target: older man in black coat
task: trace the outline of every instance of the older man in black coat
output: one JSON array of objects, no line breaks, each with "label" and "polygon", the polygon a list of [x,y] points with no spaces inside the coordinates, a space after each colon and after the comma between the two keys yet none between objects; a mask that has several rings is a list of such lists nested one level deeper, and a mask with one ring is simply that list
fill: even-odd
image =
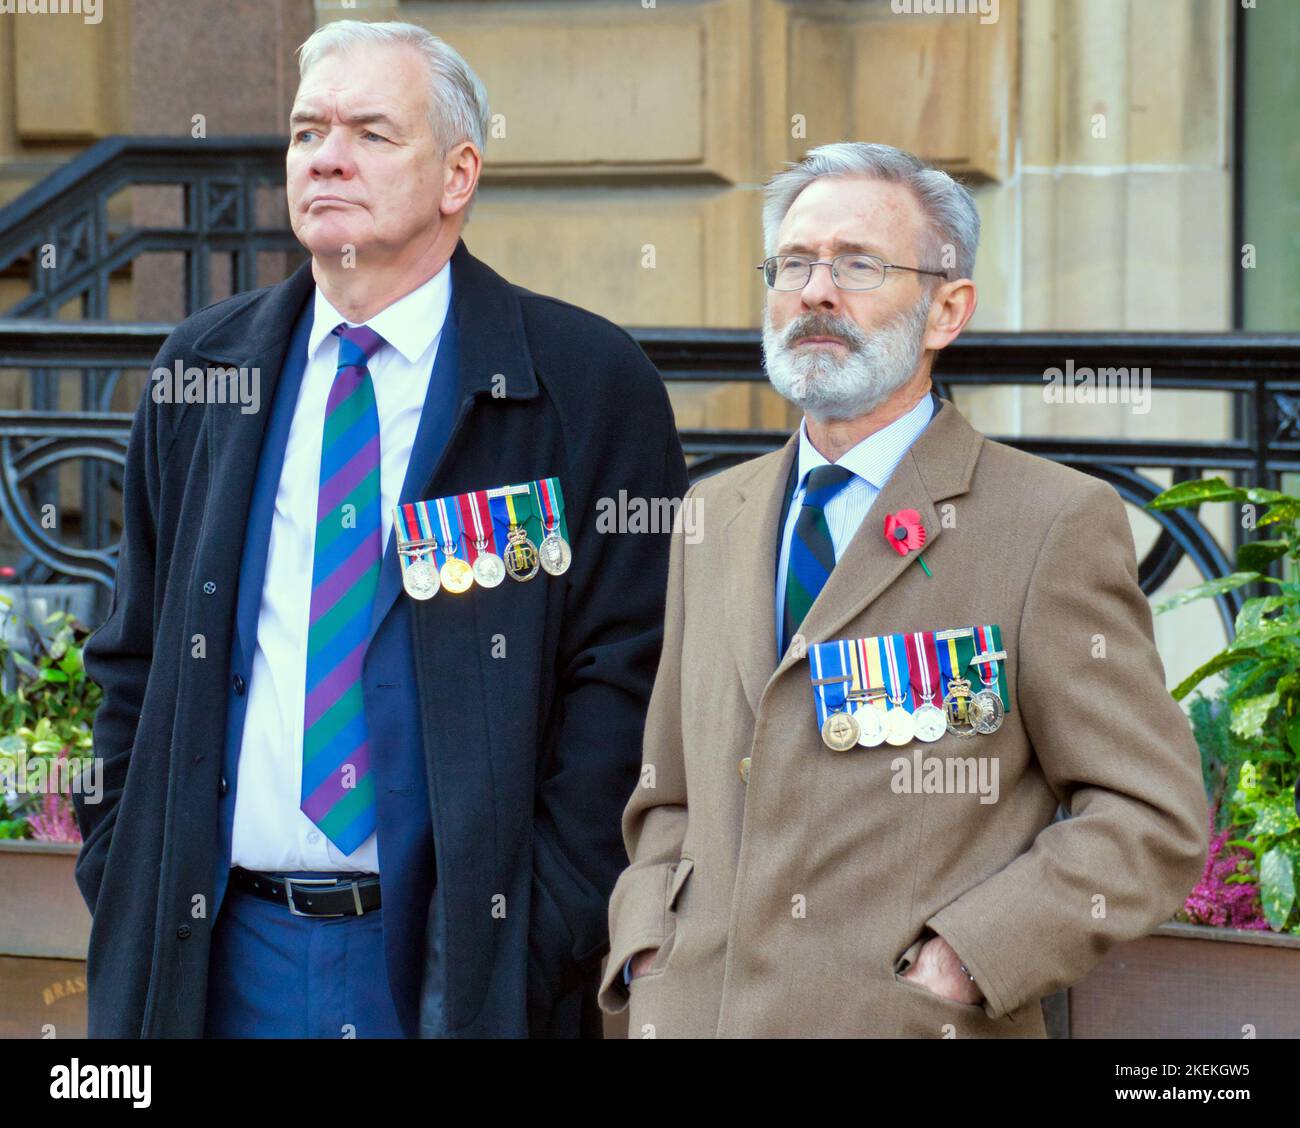
[{"label": "older man in black coat", "polygon": [[[86,645],[86,669],[105,691],[93,731],[106,782],[103,803],[75,802],[85,841],[75,874],[93,917],[88,969],[92,1036],[569,1036],[599,1032],[593,978],[607,946],[606,901],[623,862],[619,816],[636,780],[644,716],[661,646],[668,528],[623,533],[598,519],[619,496],[679,500],[688,481],[669,402],[657,373],[627,334],[596,315],[511,285],[471,255],[459,237],[478,181],[488,111],[480,82],[455,52],[417,27],[330,23],[305,44],[287,167],[290,219],[313,259],[282,284],[215,304],[185,320],[166,341],[131,428],[117,584],[110,616]],[[392,505],[558,478],[573,555],[569,569],[415,599],[403,591]],[[259,395],[220,403],[222,382],[160,379],[178,369],[239,370]]]}]

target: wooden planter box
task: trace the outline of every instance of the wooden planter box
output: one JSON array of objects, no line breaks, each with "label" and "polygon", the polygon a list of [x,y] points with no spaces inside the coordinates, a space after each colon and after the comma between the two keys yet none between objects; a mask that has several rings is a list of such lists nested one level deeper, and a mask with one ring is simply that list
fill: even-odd
[{"label": "wooden planter box", "polygon": [[0,840],[0,1013],[0,1037],[41,1038],[51,1032],[58,1038],[87,1036],[85,963],[91,920],[73,876],[80,845]]},{"label": "wooden planter box", "polygon": [[1300,1038],[1300,937],[1269,932],[1237,930],[1169,922],[1145,938],[1119,945],[1086,977],[1068,991],[1068,1031],[1071,1038],[1244,1038]]}]

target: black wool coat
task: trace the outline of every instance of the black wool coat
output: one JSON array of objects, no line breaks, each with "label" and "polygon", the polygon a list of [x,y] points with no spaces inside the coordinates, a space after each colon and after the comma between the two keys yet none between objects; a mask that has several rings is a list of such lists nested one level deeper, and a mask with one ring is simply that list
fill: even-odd
[{"label": "black wool coat", "polygon": [[[625,860],[619,818],[638,777],[644,718],[660,652],[669,532],[611,532],[598,518],[611,498],[681,498],[687,487],[686,467],[667,394],[657,371],[625,331],[592,313],[510,284],[470,254],[462,240],[451,259],[454,310],[459,339],[458,418],[422,499],[559,474],[574,557],[568,573],[514,586],[508,622],[492,621],[470,603],[477,592],[414,602],[412,626],[437,870],[432,898],[447,923],[445,1036],[574,1036],[595,1034],[594,977],[607,946],[607,900]],[[226,728],[229,662],[245,528],[262,437],[292,327],[314,284],[307,264],[281,284],[226,299],[185,319],[166,340],[154,368],[221,362],[261,369],[262,409],[245,415],[238,404],[156,404],[147,385],[133,421],[124,478],[124,526],[111,612],[84,649],[87,672],[105,691],[94,725],[94,753],[103,760],[105,798],[93,807],[75,800],[84,843],[74,874],[94,918],[87,963],[91,1036],[196,1037],[203,1034],[211,923],[191,912],[196,894],[212,897],[218,860],[218,790]],[[490,663],[491,638],[505,630],[513,653],[508,684]],[[512,910],[503,918],[482,909],[503,893]],[[202,633],[208,647],[202,663],[192,657],[192,638]]]}]

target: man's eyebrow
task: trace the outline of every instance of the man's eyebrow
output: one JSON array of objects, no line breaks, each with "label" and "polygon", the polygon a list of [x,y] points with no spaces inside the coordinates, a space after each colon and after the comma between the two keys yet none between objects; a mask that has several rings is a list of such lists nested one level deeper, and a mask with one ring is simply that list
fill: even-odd
[{"label": "man's eyebrow", "polygon": [[[381,124],[394,132],[400,132],[397,123],[382,111],[369,111],[342,118],[345,125],[358,125]],[[319,123],[325,120],[324,114],[316,107],[306,106],[295,110],[291,113],[290,124]]]},{"label": "man's eyebrow", "polygon": [[[878,247],[868,243],[840,240],[836,240],[832,245],[832,250],[835,254],[844,253],[868,253],[878,255],[883,255],[883,251]],[[777,254],[791,254],[812,255],[817,253],[814,249],[801,242],[779,248]]]}]

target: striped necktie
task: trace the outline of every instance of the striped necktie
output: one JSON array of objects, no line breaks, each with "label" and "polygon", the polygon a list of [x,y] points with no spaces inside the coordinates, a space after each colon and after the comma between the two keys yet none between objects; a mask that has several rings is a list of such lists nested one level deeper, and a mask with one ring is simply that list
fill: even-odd
[{"label": "striped necktie", "polygon": [[301,809],[343,854],[351,854],[376,828],[375,788],[370,759],[361,675],[382,558],[379,419],[368,362],[384,341],[371,328],[339,326],[332,331],[340,338],[337,370],[327,402],[322,440],[308,641],[301,797]]},{"label": "striped necktie", "polygon": [[784,653],[830,575],[835,565],[834,547],[823,508],[856,476],[849,469],[832,463],[813,468],[808,474],[806,490],[801,510],[796,521],[788,555],[781,652]]}]

